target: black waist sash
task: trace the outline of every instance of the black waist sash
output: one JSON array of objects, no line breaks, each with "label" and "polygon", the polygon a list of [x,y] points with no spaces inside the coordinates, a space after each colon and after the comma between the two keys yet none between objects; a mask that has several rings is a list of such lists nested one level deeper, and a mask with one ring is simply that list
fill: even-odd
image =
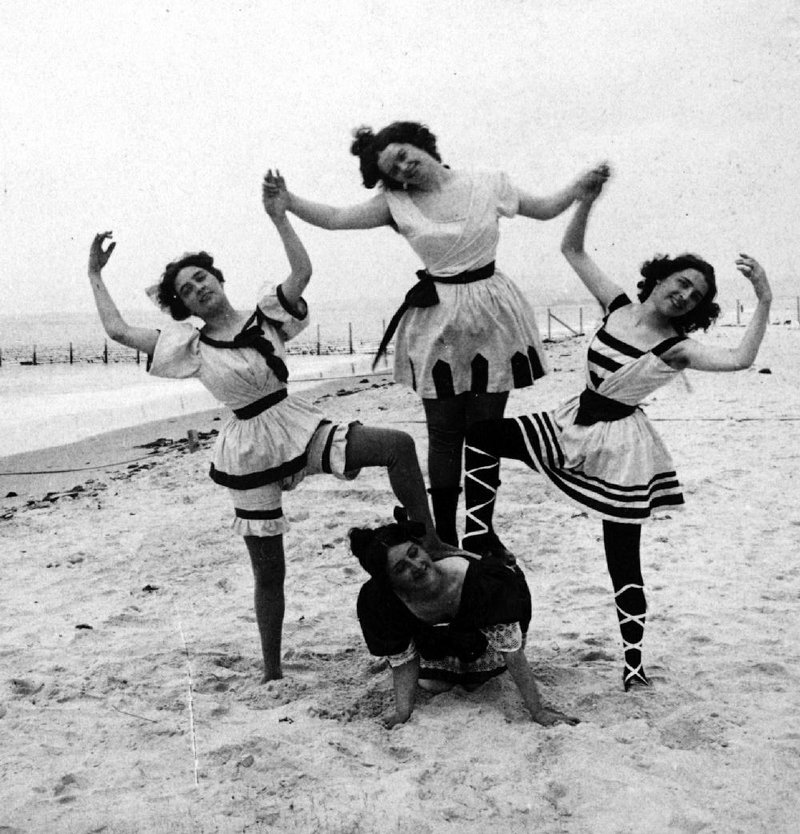
[{"label": "black waist sash", "polygon": [[495,262],[493,261],[478,269],[466,271],[452,276],[436,276],[429,274],[425,269],[417,271],[418,283],[408,291],[403,302],[394,314],[381,341],[379,348],[372,365],[373,370],[380,359],[384,355],[393,336],[403,316],[410,307],[424,308],[431,307],[439,303],[435,282],[450,284],[465,284],[487,279],[495,273]]},{"label": "black waist sash", "polygon": [[575,420],[575,424],[585,426],[592,425],[598,422],[611,422],[619,420],[631,415],[637,410],[638,406],[625,404],[601,395],[593,390],[587,388],[581,393],[578,411]]},{"label": "black waist sash", "polygon": [[234,409],[233,412],[237,418],[244,420],[249,419],[267,410],[283,400],[287,398],[287,391],[284,387],[248,405],[238,409]]}]

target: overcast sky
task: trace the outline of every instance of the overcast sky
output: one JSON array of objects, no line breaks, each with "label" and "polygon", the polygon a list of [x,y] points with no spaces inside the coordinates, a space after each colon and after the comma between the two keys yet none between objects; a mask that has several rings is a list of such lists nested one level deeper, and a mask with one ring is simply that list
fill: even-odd
[{"label": "overcast sky", "polygon": [[[247,306],[263,276],[283,277],[287,268],[277,238],[260,205],[260,181],[267,167],[278,166],[298,194],[341,205],[366,199],[349,146],[351,129],[365,123],[377,128],[397,118],[422,119],[436,132],[444,160],[454,167],[500,168],[533,194],[556,190],[593,161],[608,159],[615,170],[588,237],[602,266],[631,288],[640,262],[655,252],[697,251],[715,263],[725,292],[746,296],[747,287],[735,278],[731,263],[739,250],[762,258],[779,294],[798,294],[796,230],[800,216],[800,8],[796,0],[649,2],[621,0],[468,0],[215,2],[32,2],[0,4],[0,136],[2,144],[2,246],[0,250],[0,313],[93,309],[85,271],[87,247],[96,230],[113,229],[118,245],[106,276],[122,308],[146,307],[144,288],[157,279],[166,261],[188,249],[207,248],[225,272],[233,302]],[[295,222],[316,266],[310,296],[317,303],[340,297],[402,298],[419,264],[405,242],[389,229],[329,233]],[[499,261],[537,301],[583,294],[557,251],[566,216],[543,224],[521,218],[504,222]]]}]

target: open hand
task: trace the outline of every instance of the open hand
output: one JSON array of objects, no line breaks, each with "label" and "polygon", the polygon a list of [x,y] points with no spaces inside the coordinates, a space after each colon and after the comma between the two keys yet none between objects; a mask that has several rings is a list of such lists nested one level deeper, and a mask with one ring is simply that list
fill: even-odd
[{"label": "open hand", "polygon": [[274,220],[282,218],[285,214],[288,206],[288,194],[285,181],[277,168],[274,174],[270,168],[264,178],[262,188],[262,199],[264,207],[269,216]]},{"label": "open hand", "polygon": [[88,270],[90,274],[95,273],[99,273],[108,261],[116,245],[116,242],[111,242],[106,249],[103,249],[103,242],[111,239],[113,233],[110,230],[105,232],[96,234],[90,248]]},{"label": "open hand", "polygon": [[736,267],[752,284],[756,295],[759,300],[771,300],[771,289],[769,285],[765,271],[758,261],[741,252],[739,256],[736,260]]},{"label": "open hand", "polygon": [[537,723],[543,726],[553,726],[557,724],[564,723],[573,726],[581,723],[578,718],[568,716],[559,711],[549,707],[541,707],[533,716],[533,720]]}]

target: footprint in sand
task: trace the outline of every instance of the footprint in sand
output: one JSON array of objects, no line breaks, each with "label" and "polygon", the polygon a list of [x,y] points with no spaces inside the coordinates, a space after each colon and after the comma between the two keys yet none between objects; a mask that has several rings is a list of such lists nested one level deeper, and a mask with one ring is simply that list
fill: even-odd
[{"label": "footprint in sand", "polygon": [[682,715],[667,720],[661,725],[660,736],[662,744],[671,749],[692,750],[714,746],[727,746],[724,722],[718,717],[702,715]]},{"label": "footprint in sand", "polygon": [[20,697],[28,697],[37,693],[43,688],[44,684],[35,682],[29,679],[17,678],[10,678],[9,683],[13,695]]}]

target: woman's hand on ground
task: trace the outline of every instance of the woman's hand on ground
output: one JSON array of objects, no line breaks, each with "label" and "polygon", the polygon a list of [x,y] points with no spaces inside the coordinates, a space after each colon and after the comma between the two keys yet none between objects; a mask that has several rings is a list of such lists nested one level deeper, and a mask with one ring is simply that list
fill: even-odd
[{"label": "woman's hand on ground", "polygon": [[108,261],[116,245],[116,242],[111,242],[106,249],[103,249],[103,243],[111,238],[113,233],[110,230],[105,232],[96,234],[91,245],[90,250],[88,268],[89,274],[95,274],[100,272]]},{"label": "woman's hand on ground", "polygon": [[573,726],[579,724],[581,721],[577,718],[569,716],[559,711],[549,707],[541,707],[533,716],[533,720],[537,723],[543,726],[553,726],[557,724],[564,723]]}]

